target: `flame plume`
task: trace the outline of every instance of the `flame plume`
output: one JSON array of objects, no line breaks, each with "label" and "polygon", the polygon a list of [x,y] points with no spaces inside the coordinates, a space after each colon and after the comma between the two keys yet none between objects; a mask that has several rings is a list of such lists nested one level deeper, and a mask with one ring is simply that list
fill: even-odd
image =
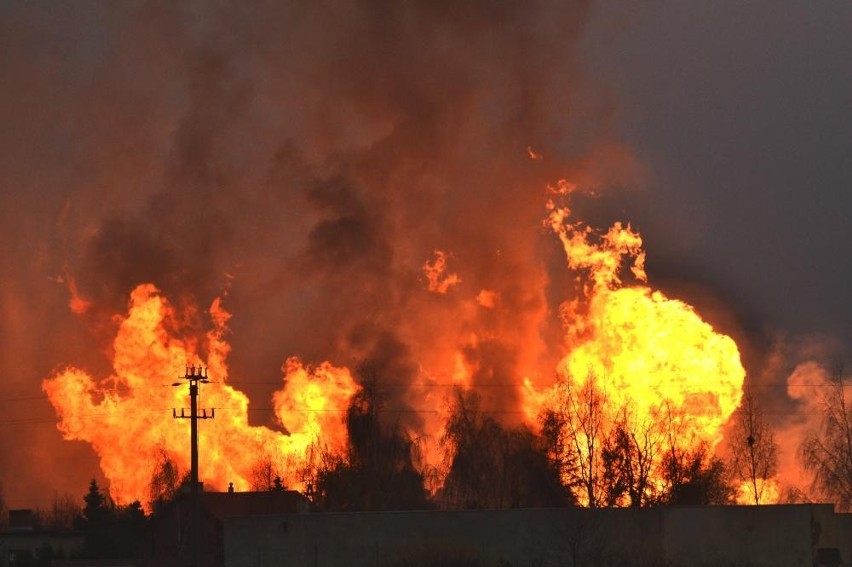
[{"label": "flame plume", "polygon": [[284,385],[273,397],[275,414],[290,435],[261,426],[251,426],[248,421],[249,400],[245,394],[227,384],[228,372],[226,361],[230,348],[224,337],[229,316],[217,298],[208,310],[213,323],[203,346],[193,339],[178,338],[169,330],[182,315],[149,283],[133,290],[128,315],[121,321],[115,342],[114,375],[98,382],[81,369],[66,368],[43,382],[43,387],[60,418],[59,428],[66,439],[89,442],[100,458],[100,466],[110,482],[110,493],[118,503],[125,503],[147,494],[160,450],[183,471],[188,471],[189,424],[182,420],[171,420],[170,409],[187,405],[186,389],[168,387],[186,365],[204,365],[199,353],[202,346],[207,350],[206,366],[213,381],[201,391],[201,404],[217,409],[215,420],[206,420],[199,429],[201,479],[208,485],[222,490],[231,481],[238,490],[248,490],[258,455],[273,453],[277,462],[289,464],[279,470],[288,486],[300,487],[299,469],[307,465],[304,460],[309,446],[321,437],[331,449],[345,442],[345,428],[340,417],[356,387],[348,371],[325,364],[312,368],[291,357],[284,365]]},{"label": "flame plume", "polygon": [[[568,353],[559,363],[557,371],[563,383],[542,394],[528,384],[527,413],[530,419],[544,408],[564,403],[564,393],[559,390],[566,382],[576,391],[594,392],[601,404],[601,438],[612,433],[618,419],[629,419],[628,427],[644,428],[646,437],[654,425],[668,421],[669,430],[656,429],[657,441],[647,441],[646,451],[662,453],[660,445],[673,442],[672,433],[676,428],[677,442],[687,451],[698,449],[703,442],[712,452],[722,438],[722,427],[740,403],[745,372],[736,343],[728,336],[718,333],[688,305],[648,286],[645,270],[645,256],[640,235],[628,225],[616,223],[605,232],[599,232],[579,221],[572,221],[570,207],[550,201],[547,225],[560,237],[570,268],[578,274],[577,281],[580,292],[577,299],[563,303],[561,310],[565,322]],[[577,187],[563,181],[550,191],[564,201]],[[663,485],[659,462],[651,473],[650,487]],[[580,439],[582,459],[593,459],[586,448],[590,439]],[[624,283],[625,270],[632,276],[631,284]]]}]

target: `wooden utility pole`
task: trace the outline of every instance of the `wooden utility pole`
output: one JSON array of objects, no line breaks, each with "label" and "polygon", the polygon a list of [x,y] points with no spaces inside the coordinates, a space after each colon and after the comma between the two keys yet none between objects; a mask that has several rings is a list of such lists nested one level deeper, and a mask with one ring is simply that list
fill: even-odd
[{"label": "wooden utility pole", "polygon": [[[190,527],[190,547],[192,555],[191,567],[200,567],[200,502],[198,464],[198,419],[211,419],[215,417],[215,410],[211,408],[209,416],[206,409],[199,415],[197,402],[199,385],[209,383],[207,369],[200,366],[188,366],[183,378],[189,383],[190,403],[190,414],[186,416],[183,408],[178,416],[177,409],[173,409],[173,419],[190,419],[191,433],[191,460],[190,483],[191,516]],[[176,382],[172,386],[181,386],[183,382]]]}]

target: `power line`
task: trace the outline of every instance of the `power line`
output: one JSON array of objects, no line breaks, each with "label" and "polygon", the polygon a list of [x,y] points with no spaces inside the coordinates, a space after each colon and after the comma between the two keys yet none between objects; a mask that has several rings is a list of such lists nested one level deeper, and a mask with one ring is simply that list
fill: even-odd
[{"label": "power line", "polygon": [[[524,389],[525,385],[521,383],[492,383],[468,385],[452,383],[430,383],[422,384],[397,382],[397,383],[384,384],[380,386],[380,390],[385,390],[396,387],[414,390],[434,388],[453,388],[457,387],[475,390],[493,388],[511,388]],[[852,388],[852,381],[840,384],[828,383],[818,384],[814,383],[796,384],[747,384],[745,388],[766,388],[835,387]],[[24,396],[0,399],[0,403],[42,400],[49,400],[49,396],[41,395],[39,396]],[[285,385],[281,382],[214,382],[210,382],[230,386],[237,386],[249,384],[256,385]],[[542,389],[553,387],[555,383],[534,385],[535,388]],[[154,385],[143,389],[158,387],[171,385]]]},{"label": "power line", "polygon": [[[62,421],[57,417],[37,417],[35,418],[24,418],[0,421],[0,427],[12,427],[50,424],[57,425]],[[765,410],[756,413],[760,415],[779,416],[821,416],[826,412],[816,411]],[[438,415],[446,413],[451,410],[445,409],[415,409],[390,409],[380,410],[385,414],[424,414]],[[348,408],[323,408],[319,409],[305,408],[287,408],[284,413],[338,413],[342,414],[348,411]],[[527,411],[520,409],[494,409],[492,410],[479,410],[478,413],[482,415],[527,415]],[[169,410],[151,410],[143,412],[121,412],[122,417],[137,415],[167,414]],[[277,408],[248,408],[248,411],[275,412]],[[216,407],[217,411],[242,411],[242,408],[232,408]],[[115,414],[87,414],[79,417],[91,417],[95,415],[119,415]]]},{"label": "power line", "polygon": [[25,401],[38,400],[48,399],[48,395],[36,395],[32,396],[23,396],[8,398],[0,399],[0,403],[7,402]]}]

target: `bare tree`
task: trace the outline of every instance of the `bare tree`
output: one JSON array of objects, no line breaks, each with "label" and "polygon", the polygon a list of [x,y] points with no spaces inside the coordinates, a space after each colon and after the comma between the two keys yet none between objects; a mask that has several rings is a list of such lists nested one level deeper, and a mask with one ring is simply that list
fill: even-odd
[{"label": "bare tree", "polygon": [[456,389],[444,433],[441,439],[447,473],[440,497],[442,504],[451,508],[484,508],[497,509],[507,507],[503,497],[507,494],[504,456],[506,452],[501,450],[502,431],[496,420],[480,411],[478,396],[474,393],[467,393]]},{"label": "bare tree", "polygon": [[822,400],[824,410],[820,429],[809,434],[800,446],[800,457],[806,469],[813,474],[812,487],[824,496],[833,500],[841,510],[847,511],[852,510],[852,408],[846,398],[842,366],[837,364]]},{"label": "bare tree", "polygon": [[778,462],[777,448],[772,431],[766,423],[750,390],[747,390],[736,415],[733,435],[729,442],[732,456],[731,461],[732,471],[741,482],[747,484],[750,500],[757,505],[765,502],[767,482],[776,475]]},{"label": "bare tree", "polygon": [[289,468],[287,460],[275,455],[271,450],[264,450],[259,456],[252,467],[251,472],[251,488],[255,491],[263,491],[282,490],[285,488],[283,479],[287,478],[286,473]]},{"label": "bare tree", "polygon": [[74,520],[81,514],[81,508],[76,497],[67,493],[63,495],[55,494],[52,506],[47,521],[47,526],[51,529],[59,531],[72,529]]},{"label": "bare tree", "polygon": [[301,461],[301,465],[296,468],[296,478],[303,488],[305,494],[313,501],[318,487],[318,479],[320,470],[323,468],[323,463],[329,462],[332,451],[326,444],[321,443],[319,439],[315,438],[307,447],[305,453],[305,458]]},{"label": "bare tree", "polygon": [[602,449],[606,422],[604,414],[607,401],[605,394],[597,388],[595,375],[590,372],[583,383],[579,384],[570,376],[557,378],[554,406],[543,417],[543,432],[549,443],[563,481],[572,491],[580,502],[590,507],[596,507],[602,504],[604,493],[602,478],[604,465]]},{"label": "bare tree", "polygon": [[663,436],[653,414],[640,422],[630,412],[626,406],[621,409],[619,418],[609,436],[605,441],[602,454],[604,468],[603,472],[604,490],[607,506],[623,506],[640,507],[649,505],[655,501],[655,487],[650,478],[656,464]]},{"label": "bare tree", "polygon": [[663,422],[665,432],[666,450],[663,460],[663,468],[666,485],[663,492],[670,493],[676,492],[678,486],[685,482],[686,471],[688,467],[689,456],[681,438],[683,433],[684,420],[681,412],[675,410],[669,402],[664,403]]}]

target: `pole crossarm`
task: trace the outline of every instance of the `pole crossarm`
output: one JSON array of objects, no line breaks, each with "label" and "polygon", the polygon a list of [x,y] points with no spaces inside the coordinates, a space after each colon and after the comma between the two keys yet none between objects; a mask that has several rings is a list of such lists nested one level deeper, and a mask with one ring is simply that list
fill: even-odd
[{"label": "pole crossarm", "polygon": [[[201,413],[196,414],[196,419],[211,419],[215,418],[215,408],[208,409],[210,410],[204,409],[196,410]],[[187,411],[192,411],[185,408],[181,408],[178,414],[177,409],[173,408],[173,419],[190,419],[193,417],[184,413]]]}]

